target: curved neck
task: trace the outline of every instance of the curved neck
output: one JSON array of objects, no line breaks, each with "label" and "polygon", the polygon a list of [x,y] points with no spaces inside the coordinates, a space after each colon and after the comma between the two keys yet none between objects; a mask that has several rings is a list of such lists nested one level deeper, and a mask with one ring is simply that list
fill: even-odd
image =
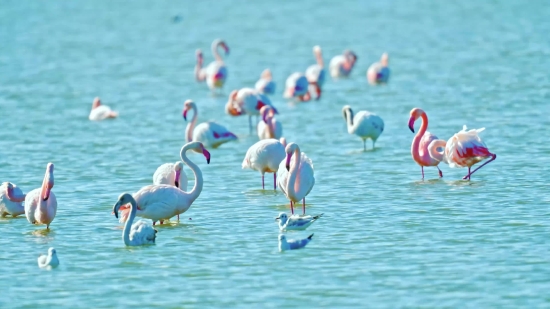
[{"label": "curved neck", "polygon": [[192,109],[194,114],[192,118],[191,122],[189,122],[186,128],[186,140],[187,142],[191,142],[193,138],[193,134],[194,128],[195,127],[198,115],[198,112],[196,108],[194,106]]},{"label": "curved neck", "polygon": [[212,45],[212,52],[214,56],[214,58],[218,61],[223,61],[223,60],[220,55],[218,51],[218,46],[222,45],[221,44],[221,42],[217,42],[217,43]]},{"label": "curved neck", "polygon": [[352,110],[351,109],[346,112],[346,120],[348,132],[351,134],[354,130],[353,125],[353,119],[354,115]]},{"label": "curved neck", "polygon": [[137,204],[134,198],[132,196],[130,200],[131,205],[130,214],[128,219],[126,220],[123,232],[123,239],[126,246],[130,246],[131,245],[130,241],[130,237],[129,235],[131,228],[132,225],[137,212]]},{"label": "curved neck", "polygon": [[[444,159],[444,154],[446,145],[446,141],[442,140],[433,140],[428,147],[429,156],[438,161],[443,161],[447,162]],[[441,152],[438,151],[438,148],[443,148],[443,151]]]},{"label": "curved neck", "polygon": [[39,203],[39,207],[42,212],[46,212],[47,202],[44,197],[45,197],[47,193],[48,198],[50,194],[50,189],[48,188],[49,176],[49,171],[47,170],[43,180],[42,186],[40,192]]},{"label": "curved neck", "polygon": [[287,191],[289,196],[294,197],[296,196],[296,192],[295,185],[297,179],[299,166],[300,164],[300,156],[301,158],[300,148],[296,147],[293,154],[294,158],[291,164],[289,173],[290,173],[289,179],[287,185]]},{"label": "curved neck", "polygon": [[428,124],[428,119],[426,113],[422,113],[421,117],[422,121],[421,125],[418,131],[413,140],[411,150],[412,155],[414,159],[418,162],[421,158],[419,151],[420,142],[422,138],[427,130]]},{"label": "curved neck", "polygon": [[182,148],[180,155],[182,161],[191,169],[194,174],[195,178],[195,182],[192,190],[187,193],[190,197],[192,203],[200,194],[202,190],[203,186],[203,176],[201,171],[199,167],[189,159],[186,157],[186,152],[193,146],[188,144]]},{"label": "curved neck", "polygon": [[273,118],[268,116],[265,120],[269,134],[270,139],[271,138],[275,138],[274,120]]}]

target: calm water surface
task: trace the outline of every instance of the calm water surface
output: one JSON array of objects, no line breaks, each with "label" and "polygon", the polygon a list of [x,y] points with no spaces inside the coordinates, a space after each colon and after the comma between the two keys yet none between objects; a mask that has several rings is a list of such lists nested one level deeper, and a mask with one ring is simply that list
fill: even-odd
[{"label": "calm water surface", "polygon": [[[412,1],[277,1],[133,1],[124,5],[106,1],[4,1],[0,5],[0,113],[2,120],[0,134],[0,181],[13,181],[26,192],[40,186],[47,162],[54,162],[58,212],[49,233],[21,218],[0,220],[0,308],[112,308],[116,307],[201,308],[393,308],[407,307],[536,308],[550,307],[549,157],[550,46],[548,42],[550,7],[545,1]],[[259,173],[240,170],[244,153],[258,138],[248,134],[247,119],[224,115],[223,106],[231,89],[253,85],[263,69],[270,67],[279,88],[272,101],[278,107],[287,140],[297,142],[314,162],[316,183],[308,198],[310,214],[325,213],[324,217],[304,232],[287,233],[290,238],[303,237],[314,231],[314,241],[304,250],[278,253],[275,215],[289,208],[282,192],[262,191]],[[157,165],[178,160],[186,125],[181,116],[183,102],[190,97],[198,103],[201,121],[215,119],[237,134],[240,140],[212,151],[211,165],[200,156],[192,156],[204,172],[204,191],[178,224],[160,226],[156,246],[125,248],[120,227],[110,210],[121,192],[133,192],[150,183]],[[407,128],[408,113],[412,107],[421,107],[429,114],[430,131],[447,140],[465,124],[473,128],[487,127],[481,135],[497,158],[467,182],[460,180],[467,171],[443,166],[444,179],[438,179],[435,168],[427,168],[424,182],[410,155],[411,132]],[[325,61],[351,47],[360,57],[350,80],[327,81],[322,101],[292,106],[281,98],[285,77],[314,63],[311,49],[316,43],[323,47]],[[223,96],[213,97],[205,86],[193,81],[194,49],[205,49],[205,62],[211,62],[210,42],[219,36],[227,40],[232,52],[226,60],[230,75]],[[340,109],[344,104],[378,113],[387,126],[374,151],[363,152],[360,139],[347,133]],[[366,85],[365,71],[385,50],[390,54],[391,84],[379,88]],[[94,96],[121,113],[118,120],[93,123],[86,119]],[[50,246],[56,247],[62,265],[52,272],[38,269],[35,258]],[[176,14],[183,18],[177,24],[171,20]]]}]

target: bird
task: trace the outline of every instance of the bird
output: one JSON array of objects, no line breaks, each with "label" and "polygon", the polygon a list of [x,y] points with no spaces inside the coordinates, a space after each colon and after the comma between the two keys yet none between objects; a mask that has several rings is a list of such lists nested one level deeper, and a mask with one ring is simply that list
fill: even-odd
[{"label": "bird", "polygon": [[279,243],[279,250],[280,252],[290,250],[300,249],[303,248],[311,241],[314,234],[312,234],[306,238],[297,240],[295,239],[289,239],[287,240],[286,236],[282,234],[281,233],[278,237]]},{"label": "bird", "polygon": [[109,106],[103,105],[102,105],[99,97],[95,97],[93,102],[92,104],[92,108],[89,115],[89,120],[94,121],[99,121],[111,118],[115,118],[118,117],[118,112],[111,110]]},{"label": "bird", "polygon": [[242,88],[238,90],[233,90],[229,96],[228,101],[226,105],[226,111],[229,115],[234,116],[249,115],[249,132],[252,133],[253,129],[252,120],[252,116],[259,116],[261,108],[267,105],[272,107],[275,113],[278,113],[277,109],[273,106],[270,99],[265,95],[252,88]]},{"label": "bird", "polygon": [[[305,153],[301,152],[299,146],[295,143],[291,142],[285,147],[286,159],[280,162],[277,174],[279,188],[286,196],[290,201],[291,213],[294,214],[294,210],[293,207],[295,202],[303,201],[303,213],[305,216],[305,197],[309,194],[315,183],[313,164],[311,160]],[[290,159],[294,156],[294,160]]]},{"label": "bird", "polygon": [[57,209],[57,202],[55,194],[51,190],[54,185],[54,163],[47,163],[45,176],[41,187],[28,192],[25,198],[25,212],[27,220],[32,224],[45,224],[47,230],[55,217]]},{"label": "bird", "polygon": [[[153,176],[153,184],[165,184],[172,185],[178,188],[183,191],[187,191],[188,179],[185,172],[183,169],[184,163],[181,161],[174,163],[165,163],[158,167]],[[177,215],[177,219],[179,222],[179,215]]]},{"label": "bird", "polygon": [[269,69],[265,69],[261,74],[261,75],[260,79],[256,82],[255,87],[255,89],[261,93],[268,95],[271,95],[275,93],[276,85],[274,81],[272,79],[272,74],[270,70]]},{"label": "bird", "polygon": [[122,205],[127,205],[128,203],[131,205],[130,209],[129,218],[127,218],[122,235],[125,246],[133,246],[150,245],[155,244],[157,230],[152,227],[146,220],[139,220],[133,224],[133,222],[137,212],[137,204],[135,199],[129,194],[125,193],[120,195],[116,204],[114,205],[113,210],[115,217],[118,218],[119,210]]},{"label": "bird", "polygon": [[14,184],[10,182],[5,182],[0,185],[0,216],[3,217],[10,215],[13,217],[17,217],[17,216],[25,213],[25,209],[22,203],[24,202],[26,196],[21,189]]},{"label": "bird", "polygon": [[295,98],[300,101],[305,102],[311,100],[311,95],[309,91],[309,83],[305,75],[299,72],[295,72],[288,77],[285,83],[285,89],[283,97],[287,99],[291,99]]},{"label": "bird", "polygon": [[376,84],[387,83],[389,79],[390,73],[388,66],[389,57],[387,53],[383,53],[379,62],[374,63],[368,68],[367,73],[367,77],[368,81],[372,84]]},{"label": "bird", "polygon": [[187,122],[187,114],[189,110],[193,110],[194,114],[190,122],[186,128],[186,142],[199,141],[207,148],[216,148],[225,143],[232,141],[237,140],[237,136],[221,125],[212,121],[201,123],[195,127],[198,115],[198,110],[196,104],[191,100],[187,100],[184,102],[183,117]]},{"label": "bird", "polygon": [[120,196],[115,207],[118,207],[121,214],[119,222],[123,223],[127,221],[130,210],[127,204],[134,200],[137,206],[136,215],[153,221],[154,226],[158,220],[162,224],[164,220],[171,218],[187,211],[195,200],[199,197],[203,187],[203,176],[199,167],[187,158],[186,153],[189,149],[204,155],[209,165],[211,155],[205,148],[201,142],[191,142],[186,144],[181,148],[180,155],[182,161],[193,171],[195,178],[195,183],[191,191],[185,192],[172,185],[160,184],[162,185],[150,185],[143,187],[137,192],[132,195],[125,193]]},{"label": "bird", "polygon": [[305,216],[292,215],[289,217],[286,213],[282,212],[275,219],[279,221],[278,224],[281,231],[288,230],[304,230],[308,228],[311,224],[320,218],[323,214],[312,216],[311,215]]},{"label": "bird", "polygon": [[375,147],[375,143],[384,130],[384,123],[381,117],[368,111],[359,111],[355,116],[352,109],[349,105],[345,105],[342,110],[345,121],[346,119],[347,129],[349,134],[355,134],[360,137],[363,141],[364,145],[364,151],[366,151],[366,140],[370,138],[372,140],[373,150]]},{"label": "bird", "polygon": [[285,151],[285,147],[282,142],[275,139],[265,139],[257,142],[249,148],[242,163],[242,169],[252,169],[260,172],[262,176],[262,189],[265,189],[264,180],[264,173],[273,173],[274,179],[274,190],[276,190],[277,182],[277,172],[279,165],[284,159],[286,154]]},{"label": "bird", "polygon": [[203,63],[203,54],[200,49],[196,50],[196,58],[197,60],[194,72],[197,81],[201,82],[206,80],[207,85],[211,90],[215,90],[217,88],[222,88],[228,76],[228,71],[226,67],[222,58],[218,52],[218,48],[220,47],[224,49],[226,55],[230,54],[229,53],[229,48],[227,44],[221,39],[217,39],[212,42],[211,48],[215,60],[212,62],[205,68],[202,67]]},{"label": "bird", "polygon": [[59,264],[59,260],[57,256],[56,249],[52,247],[51,246],[48,250],[48,254],[46,255],[40,255],[37,260],[38,262],[38,266],[41,268],[49,268],[47,269],[56,268]]},{"label": "bird", "polygon": [[260,139],[269,139],[271,138],[278,139],[282,137],[282,130],[283,132],[282,124],[278,120],[274,118],[275,114],[275,110],[270,106],[263,106],[260,111],[262,121],[258,122],[257,128],[258,136]]},{"label": "bird", "polygon": [[309,83],[309,84],[313,86],[315,90],[317,95],[316,100],[320,99],[322,90],[321,90],[325,80],[326,73],[324,67],[324,60],[323,62],[321,47],[317,45],[313,47],[313,53],[316,59],[317,63],[308,67],[305,72],[305,75]]},{"label": "bird", "polygon": [[440,160],[432,158],[429,153],[428,147],[432,141],[439,139],[434,135],[427,131],[428,125],[428,118],[426,113],[421,108],[414,108],[410,111],[409,128],[414,134],[414,124],[416,119],[420,118],[423,120],[419,130],[413,139],[411,147],[411,153],[414,161],[418,163],[421,167],[422,175],[422,179],[424,179],[424,167],[431,166],[437,167],[440,177],[443,177],[442,171],[439,169],[438,164],[442,161]]},{"label": "bird", "polygon": [[349,76],[357,60],[357,55],[353,51],[346,49],[343,53],[332,58],[329,64],[329,72],[333,78],[345,77]]},{"label": "bird", "polygon": [[[428,150],[431,157],[447,163],[450,167],[455,168],[468,167],[468,174],[462,178],[471,180],[471,175],[485,165],[496,159],[496,154],[490,152],[487,146],[481,139],[478,134],[486,129],[485,128],[468,130],[466,125],[464,125],[462,130],[455,134],[446,142],[443,140],[433,140],[428,147]],[[472,166],[488,158],[489,160],[477,168],[473,171],[470,170]],[[442,153],[437,150],[441,148],[445,149]]]}]

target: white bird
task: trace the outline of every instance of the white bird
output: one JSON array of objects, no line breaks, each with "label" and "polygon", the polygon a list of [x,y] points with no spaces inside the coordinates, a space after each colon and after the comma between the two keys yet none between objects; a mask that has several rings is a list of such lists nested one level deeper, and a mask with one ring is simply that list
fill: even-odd
[{"label": "white bird", "polygon": [[203,62],[203,55],[201,50],[199,48],[196,52],[197,61],[194,72],[196,80],[201,82],[206,80],[207,85],[211,90],[215,90],[217,88],[222,88],[226,80],[228,75],[228,71],[226,67],[222,58],[218,52],[218,47],[222,47],[227,55],[229,54],[229,47],[224,41],[220,39],[215,39],[212,44],[211,47],[215,60],[209,64],[206,68],[202,68]]},{"label": "white bird", "polygon": [[278,238],[279,242],[279,250],[280,252],[290,250],[300,249],[303,248],[311,241],[314,234],[312,234],[306,238],[297,240],[295,239],[291,239],[287,240],[285,235],[281,234],[280,234]]},{"label": "white bird", "polygon": [[184,163],[181,161],[174,163],[165,163],[158,167],[153,176],[153,184],[166,184],[175,186],[184,191],[187,191],[188,179],[185,172],[183,169]]},{"label": "white bird", "polygon": [[252,169],[260,172],[262,176],[262,189],[265,189],[264,182],[264,173],[273,173],[274,177],[274,190],[276,190],[277,178],[277,169],[285,157],[285,146],[281,143],[285,140],[280,141],[273,139],[265,139],[257,142],[249,148],[242,163],[242,169]]},{"label": "white bird", "polygon": [[281,231],[290,230],[304,230],[308,228],[311,224],[324,215],[322,214],[314,216],[308,215],[307,216],[291,215],[290,217],[285,213],[281,212],[278,217],[274,219],[279,220],[278,224]]},{"label": "white bird", "polygon": [[278,139],[282,137],[283,132],[282,124],[278,120],[274,118],[275,114],[275,110],[270,106],[265,106],[261,108],[260,113],[262,120],[258,123],[257,128],[258,136],[260,140],[265,139],[269,139],[271,138]]},{"label": "white bird", "polygon": [[333,78],[344,77],[348,77],[350,74],[357,60],[357,56],[353,51],[349,50],[345,50],[342,55],[338,55],[332,58],[329,64],[329,69],[330,73]]},{"label": "white bird", "polygon": [[51,190],[54,185],[54,164],[48,162],[45,176],[41,187],[28,192],[25,198],[25,212],[27,220],[32,224],[46,224],[48,230],[50,224],[55,218],[57,207],[57,202],[55,194]]},{"label": "white bird", "polygon": [[320,99],[321,95],[321,90],[325,80],[326,73],[324,67],[324,62],[322,56],[322,52],[320,46],[313,46],[313,52],[316,59],[317,63],[308,67],[305,72],[305,75],[310,85],[313,85],[315,89],[317,97],[316,100]]},{"label": "white bird", "polygon": [[191,99],[184,102],[183,117],[187,122],[187,114],[189,110],[193,110],[194,114],[190,122],[186,128],[186,142],[198,141],[208,148],[216,148],[227,142],[237,140],[237,136],[221,125],[212,121],[206,122],[196,125],[198,114],[198,110],[196,105]]},{"label": "white bird", "polygon": [[346,119],[347,129],[349,134],[354,134],[358,136],[363,140],[364,144],[364,149],[366,152],[366,140],[370,138],[372,140],[373,148],[374,149],[376,141],[382,133],[384,129],[384,123],[381,117],[377,116],[377,115],[367,111],[359,111],[355,116],[352,109],[349,105],[345,105],[342,110],[345,121]]},{"label": "white bird", "polygon": [[9,182],[5,182],[0,185],[0,216],[5,218],[8,214],[14,217],[25,213],[25,209],[22,203],[25,199],[25,195],[21,189],[14,184]]},{"label": "white bird", "polygon": [[59,260],[57,256],[56,251],[52,246],[48,250],[48,254],[46,255],[40,255],[38,258],[38,266],[41,268],[49,268],[47,269],[56,268],[59,264]]},{"label": "white bird", "polygon": [[367,78],[370,84],[374,84],[387,83],[389,79],[390,73],[389,66],[388,68],[389,57],[387,53],[384,53],[381,57],[380,62],[376,62],[371,65],[367,71]]},{"label": "white bird", "polygon": [[119,222],[123,223],[127,221],[130,210],[127,206],[133,199],[137,206],[136,215],[145,218],[151,219],[154,226],[157,220],[163,223],[163,221],[183,213],[189,209],[192,204],[199,196],[203,187],[203,176],[199,167],[187,158],[186,153],[189,149],[204,155],[208,164],[210,161],[210,154],[200,142],[191,142],[183,146],[180,152],[181,160],[193,171],[195,178],[195,183],[191,191],[185,192],[172,185],[149,185],[142,188],[137,192],[132,195],[126,193],[121,195],[115,207],[120,208],[121,216]]},{"label": "white bird", "polygon": [[109,106],[103,105],[102,105],[99,97],[96,97],[93,102],[91,111],[90,112],[89,116],[89,120],[96,121],[98,121],[110,118],[114,118],[118,117],[118,113],[114,111],[111,110]]},{"label": "white bird", "polygon": [[260,79],[256,82],[255,87],[255,89],[261,93],[271,95],[275,93],[276,85],[274,81],[272,79],[272,75],[270,70],[269,69],[265,69],[262,73]]},{"label": "white bird", "polygon": [[288,77],[285,83],[285,91],[283,97],[287,99],[297,98],[300,101],[308,101],[311,99],[311,95],[309,91],[309,83],[305,75],[299,72],[295,72]]},{"label": "white bird", "polygon": [[[312,189],[315,183],[313,164],[311,160],[304,152],[300,152],[300,149],[298,145],[294,143],[290,143],[285,147],[286,159],[280,162],[277,174],[279,188],[287,197],[290,201],[291,212],[294,214],[293,204],[303,199],[303,213],[305,216],[305,198]],[[293,156],[294,160],[290,160]]]},{"label": "white bird", "polygon": [[229,96],[228,101],[226,105],[226,111],[229,115],[234,116],[249,115],[249,130],[251,134],[253,130],[252,120],[252,116],[259,116],[260,110],[263,106],[270,106],[274,109],[275,113],[278,113],[276,109],[272,104],[270,99],[265,95],[252,88],[243,88],[239,90],[233,90]]},{"label": "white bird", "polygon": [[133,246],[150,245],[155,244],[156,235],[157,231],[145,220],[140,220],[134,223],[133,222],[137,212],[137,204],[135,199],[128,193],[125,193],[120,195],[118,200],[113,209],[116,218],[118,218],[119,210],[123,204],[124,205],[131,204],[129,218],[126,219],[122,236],[125,246]]}]

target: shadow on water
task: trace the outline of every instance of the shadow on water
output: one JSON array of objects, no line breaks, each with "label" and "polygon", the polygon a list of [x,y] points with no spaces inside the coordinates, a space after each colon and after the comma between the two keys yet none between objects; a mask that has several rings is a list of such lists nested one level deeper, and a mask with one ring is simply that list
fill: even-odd
[{"label": "shadow on water", "polygon": [[243,191],[242,193],[246,195],[244,196],[275,196],[283,193],[278,190],[279,189],[275,190],[271,187],[270,189],[255,189],[247,191]]},{"label": "shadow on water", "polygon": [[381,150],[380,146],[375,148],[367,148],[366,150],[362,149],[357,149],[349,151],[345,154],[352,155],[356,155],[370,153],[376,152]]}]

